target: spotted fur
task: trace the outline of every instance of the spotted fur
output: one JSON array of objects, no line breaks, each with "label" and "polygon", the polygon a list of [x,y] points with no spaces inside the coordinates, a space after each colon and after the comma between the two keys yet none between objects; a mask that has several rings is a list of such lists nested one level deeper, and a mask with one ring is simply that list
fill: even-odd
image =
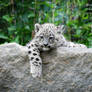
[{"label": "spotted fur", "polygon": [[30,41],[27,45],[28,49],[28,53],[30,61],[30,73],[31,73],[33,77],[40,77],[42,74],[42,60],[40,56],[40,51],[48,51],[48,50],[56,48],[60,46],[67,47],[80,47],[84,48],[87,46],[80,44],[75,44],[72,42],[70,42],[66,41],[66,40],[62,34],[64,30],[65,30],[63,25],[59,26],[55,26],[55,25],[50,23],[46,23],[41,25],[39,24],[35,24],[35,30],[34,28],[35,34],[35,35],[32,41]]}]

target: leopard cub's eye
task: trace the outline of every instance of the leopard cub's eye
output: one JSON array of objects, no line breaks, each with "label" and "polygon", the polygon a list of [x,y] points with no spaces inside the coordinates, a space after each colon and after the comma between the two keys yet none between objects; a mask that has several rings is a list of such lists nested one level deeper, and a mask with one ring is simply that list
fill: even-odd
[{"label": "leopard cub's eye", "polygon": [[43,39],[43,36],[41,34],[40,38]]},{"label": "leopard cub's eye", "polygon": [[49,39],[51,39],[51,40],[55,38],[52,36],[50,36]]}]

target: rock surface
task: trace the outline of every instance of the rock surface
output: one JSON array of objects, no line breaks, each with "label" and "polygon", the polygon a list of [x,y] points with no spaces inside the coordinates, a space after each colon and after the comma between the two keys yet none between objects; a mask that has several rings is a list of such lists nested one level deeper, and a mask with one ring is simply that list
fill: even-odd
[{"label": "rock surface", "polygon": [[57,49],[47,52],[45,52],[41,53],[41,54],[43,61],[43,74],[42,78],[38,79],[39,78],[33,79],[29,71],[29,64],[28,60],[27,49],[26,48],[15,43],[10,43],[8,44],[4,44],[0,46],[0,92],[92,92],[92,48],[87,49],[71,48],[65,48],[61,47]]}]

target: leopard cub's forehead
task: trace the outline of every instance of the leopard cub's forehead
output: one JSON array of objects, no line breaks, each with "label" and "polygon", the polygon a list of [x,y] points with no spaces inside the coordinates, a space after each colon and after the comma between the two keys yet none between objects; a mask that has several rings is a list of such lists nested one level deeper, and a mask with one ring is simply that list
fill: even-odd
[{"label": "leopard cub's forehead", "polygon": [[41,25],[40,32],[45,35],[50,34],[54,34],[55,30],[56,30],[56,26],[53,24],[48,23]]},{"label": "leopard cub's forehead", "polygon": [[52,29],[56,27],[54,24],[48,23],[46,23],[41,25],[43,26],[41,27],[46,28],[51,28]]}]

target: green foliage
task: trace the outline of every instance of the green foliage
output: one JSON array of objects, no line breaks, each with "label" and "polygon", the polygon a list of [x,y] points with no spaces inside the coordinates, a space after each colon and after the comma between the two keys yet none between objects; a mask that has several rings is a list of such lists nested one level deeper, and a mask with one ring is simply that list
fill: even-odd
[{"label": "green foliage", "polygon": [[61,24],[65,24],[66,26],[66,30],[65,35],[67,39],[75,42],[82,43],[86,44],[88,47],[92,47],[92,31],[91,25],[92,27],[92,22],[90,22],[91,19],[88,13],[87,12],[87,8],[85,8],[87,3],[89,3],[88,0],[4,0],[0,1],[0,15],[1,13],[0,20],[0,43],[11,42],[16,42],[20,44],[24,45],[29,41],[32,39],[32,31],[34,28],[34,24],[37,23],[47,23],[45,22],[53,23],[57,25]]}]

